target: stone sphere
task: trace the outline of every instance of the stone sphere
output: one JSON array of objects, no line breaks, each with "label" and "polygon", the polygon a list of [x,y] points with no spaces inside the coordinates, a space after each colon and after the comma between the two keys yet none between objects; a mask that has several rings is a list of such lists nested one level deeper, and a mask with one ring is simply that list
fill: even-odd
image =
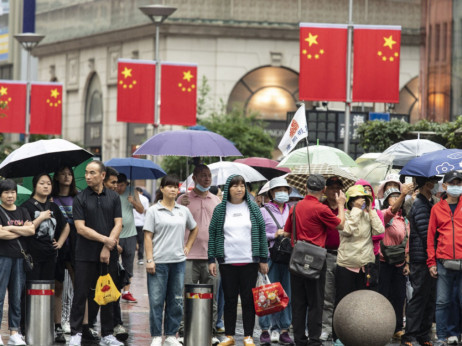
[{"label": "stone sphere", "polygon": [[336,308],[333,318],[333,323],[337,336],[345,346],[383,346],[387,344],[393,336],[396,324],[396,319],[394,309],[388,300],[382,295],[376,292],[368,290],[359,290],[349,294],[342,299]]}]

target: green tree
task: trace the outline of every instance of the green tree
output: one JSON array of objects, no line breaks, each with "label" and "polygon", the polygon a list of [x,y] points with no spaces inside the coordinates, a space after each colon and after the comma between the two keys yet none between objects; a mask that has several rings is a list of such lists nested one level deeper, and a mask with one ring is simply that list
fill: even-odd
[{"label": "green tree", "polygon": [[360,145],[364,148],[365,152],[382,152],[391,145],[405,139],[405,135],[409,130],[410,124],[401,121],[395,120],[388,122],[376,120],[372,121],[368,121],[362,124],[358,129],[357,133],[358,133]]}]

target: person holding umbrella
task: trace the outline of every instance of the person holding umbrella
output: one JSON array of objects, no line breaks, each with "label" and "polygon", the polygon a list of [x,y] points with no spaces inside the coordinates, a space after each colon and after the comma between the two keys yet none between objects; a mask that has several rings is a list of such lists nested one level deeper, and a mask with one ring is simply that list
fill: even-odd
[{"label": "person holding umbrella", "polygon": [[[21,317],[21,295],[23,291],[25,283],[25,274],[23,264],[23,256],[20,249],[26,248],[26,242],[24,238],[34,235],[35,228],[31,221],[27,210],[14,204],[17,197],[17,185],[12,179],[0,180],[0,223],[1,221],[0,233],[0,325],[3,315],[3,308],[6,292],[8,288],[8,315],[10,335],[8,345],[26,345],[22,336],[19,332]],[[3,342],[0,335],[0,344],[3,345]]]},{"label": "person holding umbrella", "polygon": [[[151,335],[153,338],[151,346],[162,346],[162,330],[166,335],[164,346],[182,346],[176,337],[183,314],[183,291],[186,257],[189,253],[196,238],[198,231],[197,224],[188,208],[175,202],[179,189],[179,180],[175,177],[167,175],[162,178],[156,203],[148,209],[144,225],[147,281],[150,311],[149,318]],[[184,242],[186,229],[190,230],[189,238]],[[165,318],[163,318],[165,308]]]},{"label": "person holding umbrella", "polygon": [[225,300],[224,314],[226,338],[217,345],[222,346],[236,345],[234,339],[236,323],[238,296],[240,296],[243,313],[244,337],[244,346],[254,346],[253,335],[255,320],[255,310],[253,300],[252,288],[256,285],[258,271],[265,275],[268,271],[268,248],[264,221],[258,205],[250,199],[249,193],[246,188],[246,183],[243,177],[239,175],[230,175],[227,180],[224,189],[222,202],[215,209],[210,223],[209,232],[208,252],[209,270],[213,276],[217,276],[217,269],[216,260],[220,264],[219,268],[222,282]]}]

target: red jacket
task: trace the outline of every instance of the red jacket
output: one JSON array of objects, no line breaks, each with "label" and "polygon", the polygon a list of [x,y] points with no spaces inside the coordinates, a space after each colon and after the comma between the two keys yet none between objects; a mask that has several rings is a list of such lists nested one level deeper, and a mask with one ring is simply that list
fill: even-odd
[{"label": "red jacket", "polygon": [[[455,212],[453,215],[446,200],[442,200],[432,207],[430,217],[428,228],[427,241],[427,253],[428,257],[427,262],[428,267],[436,266],[436,259],[462,259],[462,198],[460,198]],[[436,251],[435,248],[435,242],[436,244]]]}]

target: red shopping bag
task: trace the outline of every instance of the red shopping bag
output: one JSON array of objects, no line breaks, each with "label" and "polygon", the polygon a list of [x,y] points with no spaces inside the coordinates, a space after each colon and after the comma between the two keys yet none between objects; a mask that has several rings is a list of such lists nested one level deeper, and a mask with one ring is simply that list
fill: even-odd
[{"label": "red shopping bag", "polygon": [[258,286],[252,289],[256,314],[259,316],[262,316],[275,313],[284,310],[287,306],[289,302],[289,298],[279,282],[274,283],[270,283],[268,277],[265,275],[262,281],[259,276],[257,283]]}]

